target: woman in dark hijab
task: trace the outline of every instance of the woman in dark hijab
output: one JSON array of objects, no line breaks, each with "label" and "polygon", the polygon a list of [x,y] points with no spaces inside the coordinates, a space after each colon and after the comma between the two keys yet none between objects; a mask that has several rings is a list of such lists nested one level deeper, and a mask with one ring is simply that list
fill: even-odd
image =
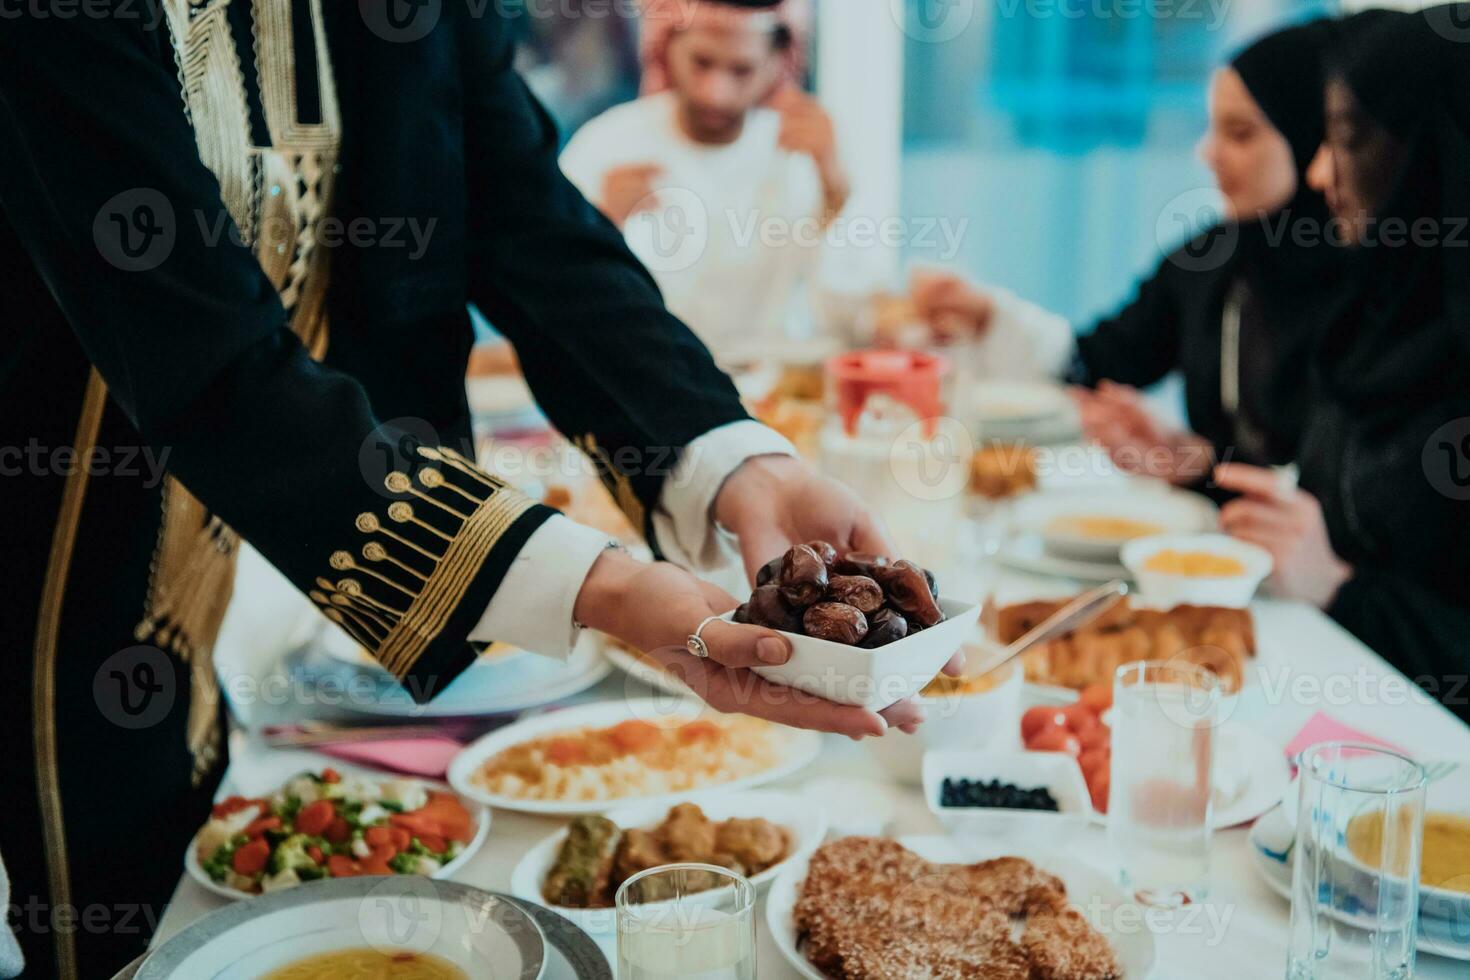
[{"label": "woman in dark hijab", "polygon": [[[1317,21],[1275,32],[1251,44],[1213,75],[1210,87],[1210,129],[1200,143],[1200,156],[1214,173],[1225,204],[1224,219],[1167,256],[1126,307],[1076,340],[1069,370],[1055,353],[1044,367],[1092,390],[1078,393],[1088,433],[1109,448],[1118,464],[1188,485],[1204,482],[1217,460],[1242,459],[1265,466],[1293,460],[1305,411],[1304,350],[1338,295],[1334,251],[1305,243],[1298,228],[1322,229],[1328,217],[1323,197],[1306,185],[1305,172],[1322,139],[1323,59],[1337,24]],[[1001,293],[981,294],[952,279],[931,286],[918,305],[935,320],[968,312],[971,322],[999,334],[1018,325],[1031,337],[1030,349],[1065,353],[1072,345],[1070,325]],[[1183,371],[1190,433],[1169,433],[1152,420],[1132,386],[1153,385],[1175,370]],[[993,303],[1002,314],[986,324]],[[999,345],[1017,346],[996,335]]]},{"label": "woman in dark hijab", "polygon": [[1277,591],[1317,603],[1370,646],[1466,717],[1470,694],[1463,684],[1470,657],[1470,358],[1470,68],[1470,4],[1381,16],[1369,29],[1349,35],[1330,60],[1326,90],[1327,136],[1308,177],[1328,197],[1336,236],[1346,241],[1352,300],[1329,326],[1316,353],[1313,403],[1301,446],[1301,490],[1289,496],[1273,492],[1267,473],[1247,467],[1222,467],[1216,479],[1247,496],[1226,506],[1221,518],[1232,533],[1265,546],[1275,554]]}]

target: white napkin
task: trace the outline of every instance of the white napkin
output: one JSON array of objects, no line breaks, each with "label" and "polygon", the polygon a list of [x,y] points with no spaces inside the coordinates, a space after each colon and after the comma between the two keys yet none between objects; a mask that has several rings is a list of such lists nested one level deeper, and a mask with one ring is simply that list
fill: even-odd
[{"label": "white napkin", "polygon": [[[8,928],[0,926],[0,978],[12,978],[20,976],[24,968],[24,962],[20,948]],[[7,874],[2,860],[0,860],[0,909],[8,908],[10,904],[10,886]]]}]

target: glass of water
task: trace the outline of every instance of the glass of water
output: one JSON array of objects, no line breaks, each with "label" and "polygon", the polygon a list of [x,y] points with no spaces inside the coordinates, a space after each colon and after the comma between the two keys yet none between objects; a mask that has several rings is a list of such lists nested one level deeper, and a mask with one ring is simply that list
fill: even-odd
[{"label": "glass of water", "polygon": [[1427,780],[1424,768],[1400,754],[1377,747],[1345,742],[1330,742],[1309,747],[1300,757],[1288,980],[1397,980],[1413,976],[1416,958],[1423,819]]},{"label": "glass of water", "polygon": [[615,897],[619,980],[755,980],[755,889],[746,878],[728,869],[704,864],[677,864],[650,869],[628,878],[619,888]]},{"label": "glass of water", "polygon": [[1199,901],[1206,895],[1210,869],[1212,805],[1212,767],[1221,693],[1216,675],[1201,667],[1171,662],[1142,661],[1120,667],[1115,676],[1108,826],[1109,842],[1120,860],[1122,885],[1143,905],[1172,908]]}]

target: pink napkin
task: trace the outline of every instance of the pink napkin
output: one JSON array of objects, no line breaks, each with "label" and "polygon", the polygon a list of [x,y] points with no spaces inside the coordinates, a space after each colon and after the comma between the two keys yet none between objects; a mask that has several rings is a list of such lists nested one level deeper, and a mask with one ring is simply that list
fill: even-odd
[{"label": "pink napkin", "polygon": [[443,779],[452,758],[462,750],[463,744],[446,737],[421,737],[357,743],[330,744],[317,747],[316,751],[347,761],[376,768],[435,779]]},{"label": "pink napkin", "polygon": [[1315,744],[1334,741],[1350,741],[1366,743],[1399,752],[1403,751],[1398,746],[1350,727],[1319,711],[1306,724],[1284,749],[1289,759],[1294,760],[1301,751]]}]

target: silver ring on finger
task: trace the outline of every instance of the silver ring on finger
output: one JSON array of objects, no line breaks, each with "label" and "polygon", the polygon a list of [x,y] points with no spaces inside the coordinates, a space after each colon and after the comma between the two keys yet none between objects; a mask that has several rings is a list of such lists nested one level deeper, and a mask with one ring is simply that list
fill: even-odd
[{"label": "silver ring on finger", "polygon": [[701,633],[710,623],[720,620],[720,616],[710,616],[703,620],[693,633],[689,635],[686,641],[686,648],[692,655],[700,659],[709,659],[710,653],[707,643],[702,638]]}]

